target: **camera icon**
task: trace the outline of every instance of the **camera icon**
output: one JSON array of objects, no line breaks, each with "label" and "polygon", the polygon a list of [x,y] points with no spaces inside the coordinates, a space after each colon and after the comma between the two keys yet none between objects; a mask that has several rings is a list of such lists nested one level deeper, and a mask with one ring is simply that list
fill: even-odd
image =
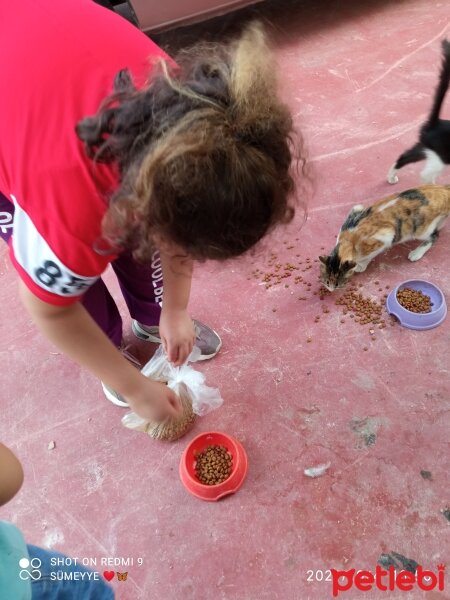
[{"label": "camera icon", "polygon": [[39,580],[42,575],[41,571],[39,570],[43,562],[38,558],[34,558],[30,560],[24,557],[19,560],[19,565],[20,569],[19,575],[20,579],[24,580]]}]

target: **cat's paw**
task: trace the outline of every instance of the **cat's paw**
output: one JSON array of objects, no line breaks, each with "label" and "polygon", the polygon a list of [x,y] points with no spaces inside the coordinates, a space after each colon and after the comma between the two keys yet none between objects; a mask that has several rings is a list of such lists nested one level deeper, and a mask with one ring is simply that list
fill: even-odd
[{"label": "cat's paw", "polygon": [[387,179],[388,183],[393,184],[397,183],[399,180],[397,174],[397,170],[395,167],[395,163],[389,170],[387,175]]},{"label": "cat's paw", "polygon": [[413,262],[417,261],[422,257],[424,253],[423,248],[419,247],[409,252],[408,257],[409,260]]},{"label": "cat's paw", "polygon": [[389,173],[387,177],[387,179],[388,183],[393,184],[394,184],[398,183],[399,179],[397,175]]},{"label": "cat's paw", "polygon": [[355,272],[358,273],[364,272],[366,269],[368,265],[369,264],[357,264],[355,268]]}]

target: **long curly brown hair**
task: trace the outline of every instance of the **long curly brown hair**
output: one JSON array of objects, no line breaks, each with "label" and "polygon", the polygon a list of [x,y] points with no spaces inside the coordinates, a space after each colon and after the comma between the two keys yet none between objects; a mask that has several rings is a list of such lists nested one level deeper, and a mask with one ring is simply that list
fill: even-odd
[{"label": "long curly brown hair", "polygon": [[77,135],[84,141],[88,155],[98,161],[118,164],[121,184],[111,198],[102,226],[104,238],[116,248],[131,249],[137,258],[146,262],[154,249],[154,235],[174,243],[194,259],[224,259],[240,255],[252,247],[276,224],[289,222],[294,216],[294,182],[291,171],[293,126],[290,111],[278,98],[274,62],[261,25],[252,23],[238,41],[227,45],[201,45],[180,53],[176,58],[176,66],[162,60],[146,89],[136,89],[127,70],[123,70],[116,76],[113,94],[105,100],[97,115],[83,119],[77,126]]}]

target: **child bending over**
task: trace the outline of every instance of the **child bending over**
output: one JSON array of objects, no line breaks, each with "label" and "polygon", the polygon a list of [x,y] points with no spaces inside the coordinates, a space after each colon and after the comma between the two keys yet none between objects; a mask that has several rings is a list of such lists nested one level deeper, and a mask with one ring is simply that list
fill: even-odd
[{"label": "child bending over", "polygon": [[9,243],[11,257],[20,279],[20,298],[37,326],[58,348],[101,380],[108,398],[149,420],[178,415],[180,408],[175,394],[163,384],[147,379],[121,354],[122,322],[117,307],[100,276],[110,264],[115,271],[138,337],[162,342],[172,363],[182,365],[196,343],[205,359],[215,355],[222,344],[216,332],[190,317],[187,311],[194,261],[223,260],[244,254],[275,226],[293,218],[291,159],[292,116],[277,96],[274,64],[261,27],[252,24],[234,44],[201,46],[181,53],[174,61],[141,32],[119,16],[88,0],[20,0],[2,3],[0,14],[2,92],[0,96],[0,236]]}]

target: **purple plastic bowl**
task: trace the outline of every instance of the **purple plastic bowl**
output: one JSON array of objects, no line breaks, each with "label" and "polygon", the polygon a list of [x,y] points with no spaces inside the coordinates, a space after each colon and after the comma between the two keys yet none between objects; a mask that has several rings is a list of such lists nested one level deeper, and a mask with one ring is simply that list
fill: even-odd
[{"label": "purple plastic bowl", "polygon": [[[441,324],[444,320],[447,314],[447,307],[444,295],[438,287],[429,282],[422,280],[409,280],[403,282],[391,291],[386,301],[386,307],[389,314],[396,316],[401,325],[408,328],[418,330],[425,330],[433,328]],[[397,292],[405,287],[420,291],[430,297],[432,305],[432,311],[429,313],[414,313],[404,308],[397,300]]]}]

